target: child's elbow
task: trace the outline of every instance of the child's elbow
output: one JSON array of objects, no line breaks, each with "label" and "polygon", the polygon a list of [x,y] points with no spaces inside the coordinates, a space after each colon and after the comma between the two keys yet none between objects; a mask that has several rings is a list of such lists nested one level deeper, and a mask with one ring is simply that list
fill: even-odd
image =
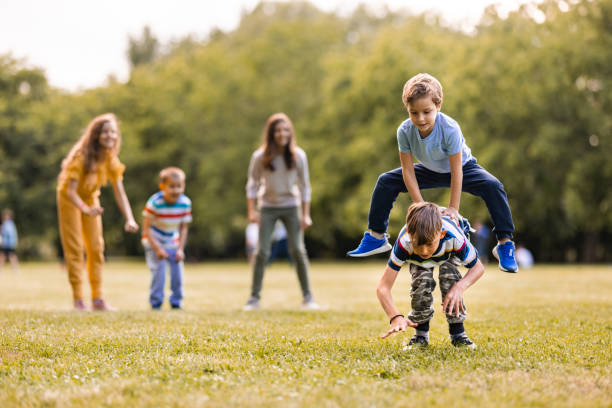
[{"label": "child's elbow", "polygon": [[379,285],[376,290],[377,297],[380,299],[384,298],[388,295],[389,291],[389,288],[384,285],[379,284]]}]

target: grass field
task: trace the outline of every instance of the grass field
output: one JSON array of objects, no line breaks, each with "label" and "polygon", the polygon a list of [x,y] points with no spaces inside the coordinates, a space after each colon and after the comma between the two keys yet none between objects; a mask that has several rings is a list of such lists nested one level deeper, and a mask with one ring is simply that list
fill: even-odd
[{"label": "grass field", "polygon": [[[465,294],[470,314],[465,329],[478,346],[475,352],[451,347],[437,289],[430,348],[411,352],[401,350],[412,332],[383,340],[378,337],[389,327],[376,298],[375,290],[385,259],[338,263],[313,263],[310,276],[317,301],[328,308],[324,311],[302,312],[296,275],[286,264],[272,264],[265,277],[261,311],[241,312],[250,284],[250,270],[243,262],[187,265],[185,311],[149,312],[146,295],[150,276],[143,262],[108,262],[105,273],[106,298],[121,311],[114,313],[72,313],[69,286],[64,272],[55,264],[23,264],[19,275],[12,275],[7,267],[0,274],[0,407],[59,406],[158,406],[191,407],[195,406],[424,407],[545,407],[612,406],[612,266],[542,266],[510,276],[489,265],[483,278]],[[409,274],[401,271],[393,294],[402,311],[409,311]]]}]

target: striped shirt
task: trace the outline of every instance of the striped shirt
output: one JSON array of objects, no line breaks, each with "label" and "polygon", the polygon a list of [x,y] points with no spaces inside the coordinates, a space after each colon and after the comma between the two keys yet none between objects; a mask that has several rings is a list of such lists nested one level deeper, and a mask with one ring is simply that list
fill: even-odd
[{"label": "striped shirt", "polygon": [[151,226],[150,231],[143,231],[142,242],[145,247],[150,246],[146,234],[150,233],[157,242],[164,248],[173,249],[178,247],[179,243],[179,228],[182,223],[188,223],[192,221],[191,201],[186,195],[182,194],[176,202],[171,204],[166,202],[163,197],[163,192],[159,191],[150,197],[147,202],[143,211],[143,216],[151,220]]},{"label": "striped shirt", "polygon": [[476,250],[466,237],[460,228],[448,217],[442,217],[442,230],[445,234],[441,239],[438,247],[430,258],[426,259],[421,258],[414,252],[410,238],[406,230],[406,226],[401,230],[391,253],[388,264],[391,268],[397,271],[406,263],[412,263],[427,268],[432,268],[441,264],[447,261],[452,257],[457,257],[465,267],[470,268],[474,266],[478,259],[478,254]]}]

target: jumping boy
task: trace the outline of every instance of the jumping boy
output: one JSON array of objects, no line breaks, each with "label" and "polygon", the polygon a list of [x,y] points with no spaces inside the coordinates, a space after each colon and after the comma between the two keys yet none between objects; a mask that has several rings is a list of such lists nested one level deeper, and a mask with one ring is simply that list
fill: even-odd
[{"label": "jumping boy", "polygon": [[164,294],[166,263],[170,266],[171,293],[169,300],[172,309],[182,309],[183,290],[184,248],[187,240],[188,224],[192,221],[191,206],[191,200],[184,194],[185,186],[185,174],[181,169],[174,167],[169,167],[162,170],[159,175],[160,181],[159,187],[160,191],[151,196],[147,201],[144,212],[142,240],[145,251],[147,264],[151,271],[152,277],[149,301],[153,310],[160,310],[164,299]]},{"label": "jumping boy", "polygon": [[[408,210],[405,225],[400,232],[377,289],[377,296],[390,321],[390,328],[383,338],[397,332],[404,331],[408,326],[416,328],[416,332],[409,342],[408,349],[418,346],[427,346],[429,342],[429,323],[434,314],[432,293],[436,285],[433,275],[434,266],[439,265],[439,281],[443,302],[443,307],[449,326],[449,333],[452,344],[457,347],[465,346],[472,349],[476,347],[466,334],[463,323],[467,314],[463,299],[463,292],[477,281],[484,274],[484,267],[478,258],[477,252],[457,224],[448,217],[443,217],[440,209],[436,204],[428,202],[420,202],[411,204]],[[391,290],[401,267],[406,262],[410,263],[411,285],[411,300],[412,310],[407,319],[396,308],[391,294]],[[458,269],[460,263],[470,269],[463,278]]]},{"label": "jumping boy", "polygon": [[[503,272],[518,273],[518,267],[514,256],[515,246],[511,239],[514,231],[512,216],[505,191],[501,182],[477,163],[465,141],[460,128],[456,121],[440,112],[443,99],[442,87],[438,80],[428,74],[419,74],[408,80],[404,87],[402,99],[409,113],[409,118],[398,127],[397,136],[400,154],[401,167],[385,173],[379,177],[371,199],[368,229],[357,249],[348,252],[348,256],[363,257],[391,250],[387,232],[389,215],[395,200],[400,192],[408,192],[413,202],[423,202],[420,190],[429,188],[450,187],[450,202],[442,214],[457,220],[461,195],[462,191],[481,197],[485,202],[491,216],[498,243],[493,250],[493,255],[499,260],[499,267]],[[413,164],[413,156],[421,162]]]}]

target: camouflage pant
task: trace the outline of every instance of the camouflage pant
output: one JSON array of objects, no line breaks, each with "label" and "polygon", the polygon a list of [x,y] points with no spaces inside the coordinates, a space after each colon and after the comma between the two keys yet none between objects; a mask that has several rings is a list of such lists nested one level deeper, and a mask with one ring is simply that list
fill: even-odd
[{"label": "camouflage pant", "polygon": [[[412,282],[411,287],[411,302],[412,310],[408,317],[412,321],[418,324],[428,322],[432,318],[434,313],[433,302],[433,292],[436,286],[436,283],[433,276],[433,268],[425,268],[414,264],[410,264],[410,270]],[[439,266],[439,278],[441,295],[443,299],[454,284],[462,278],[461,274],[458,268],[460,264],[458,259],[454,257]],[[466,318],[466,314],[459,313],[459,317],[454,314],[446,314],[448,323],[462,323]]]}]

